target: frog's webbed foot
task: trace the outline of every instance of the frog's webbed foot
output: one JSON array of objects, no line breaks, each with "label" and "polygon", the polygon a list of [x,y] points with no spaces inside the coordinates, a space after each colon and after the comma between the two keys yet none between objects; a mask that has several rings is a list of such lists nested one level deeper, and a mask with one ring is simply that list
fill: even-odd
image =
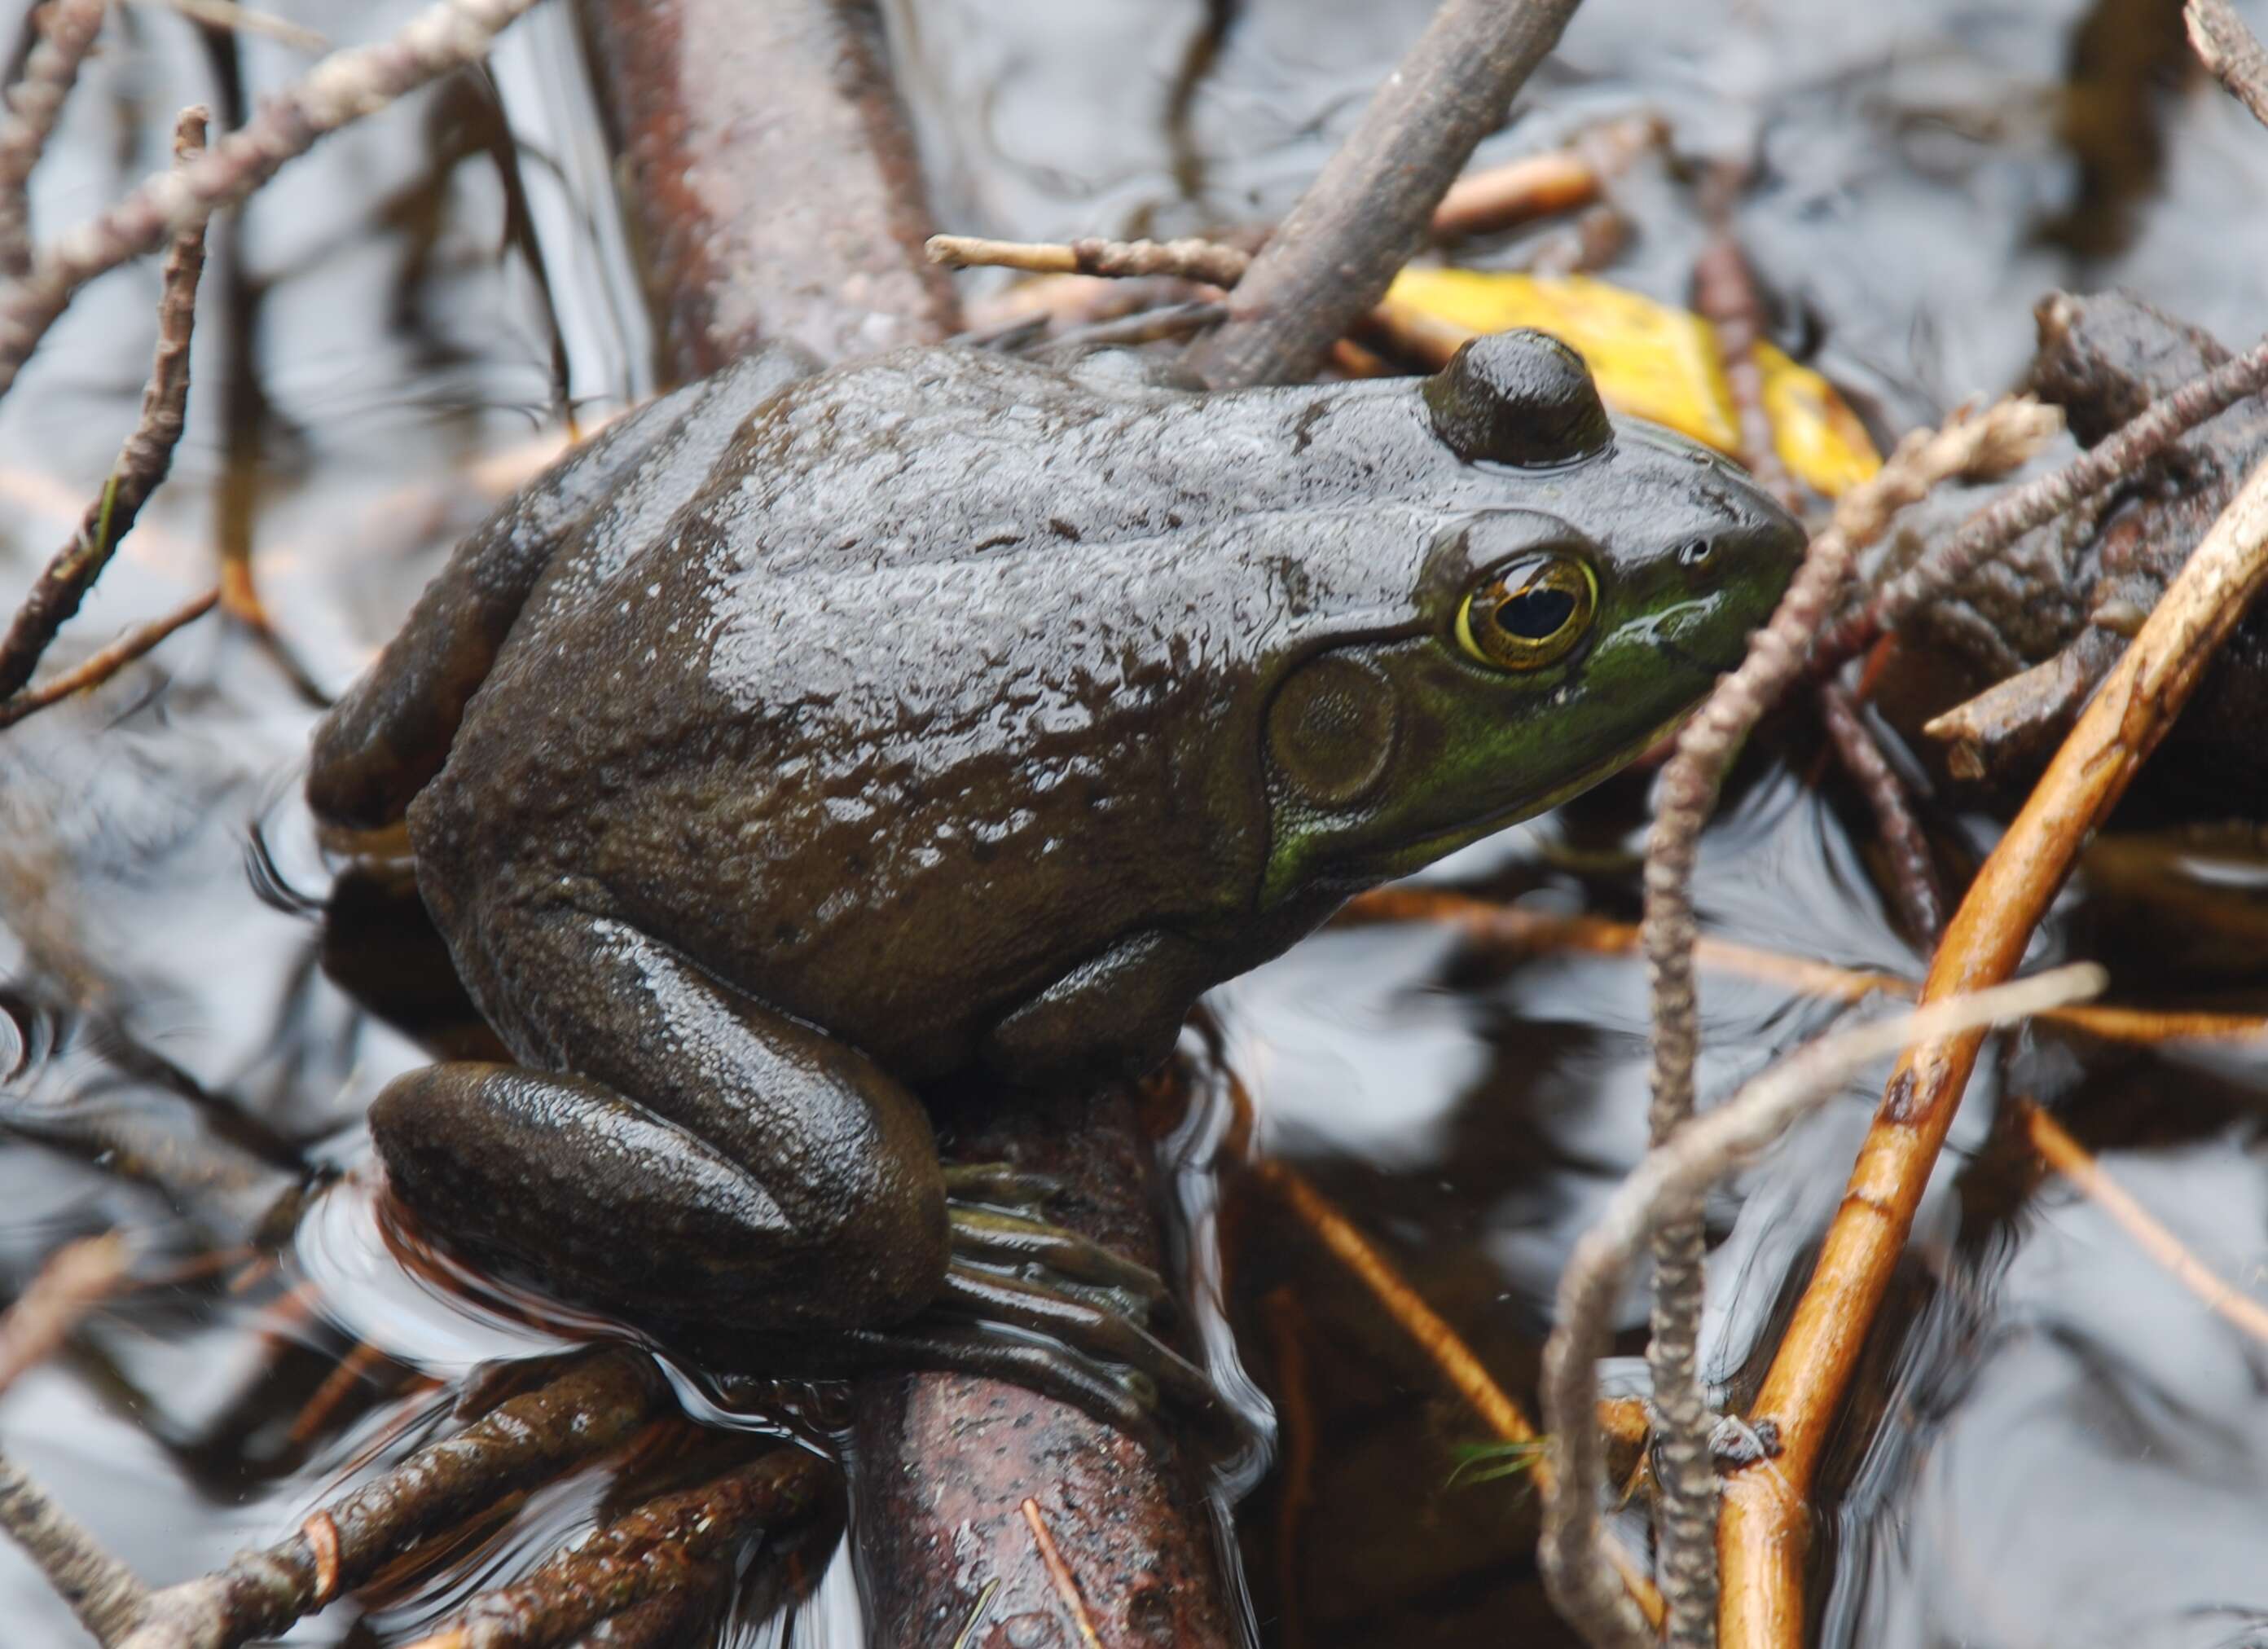
[{"label": "frog's webbed foot", "polygon": [[[913,1326],[917,1332],[934,1321],[957,1329],[955,1366],[1033,1382],[1122,1423],[1125,1412],[1147,1413],[1162,1401],[1201,1417],[1229,1421],[1229,1410],[1208,1376],[1156,1338],[1146,1325],[1172,1314],[1171,1293],[1156,1272],[1094,1240],[1032,1215],[1065,1190],[1061,1182],[1004,1164],[947,1167],[949,1257],[945,1285],[935,1310]],[[1077,1371],[1072,1391],[1062,1388],[1061,1373],[1035,1380],[1031,1336],[1036,1334],[1062,1348],[1051,1365]],[[1116,1394],[1108,1404],[1094,1401],[1099,1390]]]}]

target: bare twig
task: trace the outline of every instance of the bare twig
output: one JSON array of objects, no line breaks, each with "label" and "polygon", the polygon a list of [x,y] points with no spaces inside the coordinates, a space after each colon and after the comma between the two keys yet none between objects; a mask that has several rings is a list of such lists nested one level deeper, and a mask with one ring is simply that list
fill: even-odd
[{"label": "bare twig", "polygon": [[1837,620],[1819,639],[1814,650],[1815,669],[1825,670],[1863,650],[1914,611],[1957,585],[2018,538],[2136,471],[2192,429],[2268,386],[2268,339],[2158,401],[2064,467],[2009,490],[1970,517],[1955,535]]},{"label": "bare twig", "polygon": [[[1826,1441],[1977,1057],[1982,1035],[1972,1032],[1924,1042],[1899,1060],[1834,1219],[1755,1403],[1755,1418],[1778,1425],[1783,1446],[1769,1473],[1746,1468],[1727,1476],[1720,1550],[1725,1568],[1724,1635],[1741,1645],[1799,1642],[1802,1622],[1801,1554],[1809,1518],[1805,1501]],[[2094,697],[1979,872],[1948,925],[1922,989],[1925,1003],[1992,983],[2011,974],[2086,840],[2114,806],[2257,591],[2268,582],[2268,462],[2257,467],[2201,541]]]},{"label": "bare twig", "polygon": [[142,1614],[151,1595],[143,1582],[96,1541],[84,1527],[63,1510],[12,1460],[0,1454],[0,1527],[18,1543],[86,1629],[104,1645],[118,1644]]},{"label": "bare twig", "polygon": [[[154,358],[136,425],[123,445],[100,496],[88,507],[77,535],[46,566],[0,641],[0,702],[11,699],[29,681],[43,652],[64,622],[72,617],[145,503],[166,475],[184,425],[197,287],[204,262],[202,225],[192,225],[176,235],[164,268]],[[202,149],[210,114],[200,106],[181,113],[176,126],[176,161],[188,163]]]},{"label": "bare twig", "polygon": [[1005,267],[1037,273],[1130,278],[1167,276],[1219,287],[1233,287],[1251,263],[1252,254],[1236,247],[1201,239],[1125,242],[1089,237],[1065,243],[1020,243],[939,233],[925,242],[931,261],[953,267]]},{"label": "bare twig", "polygon": [[[1456,1333],[1350,1222],[1298,1172],[1279,1160],[1263,1159],[1251,1169],[1369,1290],[1388,1314],[1426,1354],[1444,1378],[1501,1441],[1520,1445],[1538,1442],[1538,1433],[1517,1403],[1502,1389]],[[1636,1562],[1615,1542],[1606,1542],[1603,1549],[1637,1616],[1657,1626],[1664,1616],[1660,1594]],[[1548,1487],[1554,1468],[1548,1457],[1537,1459],[1531,1472],[1540,1487]]]},{"label": "bare twig", "polygon": [[172,612],[128,632],[77,664],[21,691],[0,703],[0,728],[10,726],[35,712],[107,681],[127,665],[146,654],[177,630],[212,610],[221,597],[216,586]]},{"label": "bare twig", "polygon": [[54,1253],[0,1321],[0,1392],[5,1392],[23,1373],[50,1357],[85,1313],[114,1292],[124,1275],[130,1256],[126,1239],[115,1232],[70,1243]]},{"label": "bare twig", "polygon": [[53,0],[40,12],[38,41],[27,57],[21,76],[6,93],[7,118],[0,123],[0,276],[15,278],[28,271],[31,263],[27,184],[105,16],[107,0]]},{"label": "bare twig", "polygon": [[[1808,644],[1851,576],[1857,551],[1884,532],[1895,513],[1953,475],[1999,474],[2023,460],[2055,427],[2055,415],[2027,398],[2011,398],[1932,434],[1910,436],[1879,474],[1843,495],[1830,526],[1813,540],[1801,567],[1766,628],[1752,637],[1747,656],[1684,727],[1660,779],[1646,865],[1642,941],[1651,973],[1653,1027],[1650,1124],[1653,1142],[1662,1144],[1691,1115],[1698,1032],[1692,959],[1698,931],[1690,887],[1700,833],[1740,743],[1801,668]],[[1698,1201],[1687,1209],[1667,1211],[1654,1232],[1655,1300],[1647,1355],[1658,1423],[1661,1564],[1668,1593],[1695,1600],[1683,1629],[1690,1640],[1708,1629],[1693,1616],[1713,1599],[1716,1475],[1708,1444],[1715,1424],[1697,1373],[1705,1244]]]},{"label": "bare twig", "polygon": [[2187,0],[2183,13],[2190,41],[2199,60],[2257,120],[2268,125],[2268,54],[2227,0]]},{"label": "bare twig", "polygon": [[1231,298],[1229,320],[1190,349],[1186,364],[1215,389],[1309,378],[1352,321],[1379,300],[1396,271],[1420,243],[1433,210],[1482,137],[1502,122],[1513,97],[1563,33],[1577,0],[1445,0],[1418,42],[1374,95],[1355,129],[1277,231]]},{"label": "bare twig", "polygon": [[731,1472],[693,1488],[657,1497],[606,1524],[576,1547],[559,1552],[519,1581],[474,1599],[454,1623],[422,1640],[414,1649],[545,1649],[571,1641],[600,1622],[654,1599],[711,1585],[716,1563],[760,1532],[777,1543],[794,1529],[841,1513],[841,1476],[829,1461],[792,1445],[784,1445]]},{"label": "bare twig", "polygon": [[1822,719],[1838,761],[1866,799],[1888,856],[1892,886],[1900,917],[1911,939],[1918,945],[1933,946],[1943,925],[1946,905],[1928,844],[1911,806],[1903,784],[1860,716],[1851,693],[1837,681],[1822,682],[1818,700]]},{"label": "bare twig", "polygon": [[1920,1039],[2013,1021],[2099,991],[2105,975],[2097,965],[2081,964],[1939,1003],[1815,1041],[1749,1082],[1728,1102],[1686,1123],[1669,1141],[1656,1145],[1617,1188],[1600,1218],[1577,1242],[1559,1283],[1553,1331],[1545,1347],[1543,1369],[1543,1407],[1555,1477],[1540,1480],[1546,1508],[1538,1552],[1547,1588],[1559,1609],[1593,1645],[1637,1649],[1653,1643],[1602,1556],[1599,1507],[1605,1486],[1604,1452],[1594,1417],[1597,1402],[1595,1364],[1610,1348],[1612,1325],[1628,1271],[1647,1234],[1697,1204],[1712,1184],[1776,1139],[1789,1126],[1828,1099],[1858,1070]]},{"label": "bare twig", "polygon": [[2014,1101],[2033,1147],[2051,1167],[2062,1174],[2127,1233],[2151,1259],[2160,1264],[2210,1310],[2256,1340],[2268,1343],[2268,1308],[2216,1274],[2103,1170],[2095,1160],[2062,1126],[2032,1101],[2020,1097]]},{"label": "bare twig", "polygon": [[398,1466],[312,1515],[297,1534],[273,1546],[240,1554],[221,1572],[156,1593],[123,1649],[212,1649],[281,1632],[299,1617],[362,1582],[423,1535],[446,1527],[512,1490],[541,1482],[626,1441],[663,1402],[663,1388],[647,1358],[619,1349],[585,1358],[536,1391],[506,1401],[459,1433],[416,1451]]},{"label": "bare twig", "polygon": [[193,164],[151,177],[110,210],[64,233],[36,258],[28,274],[0,288],[0,394],[11,386],[25,361],[78,289],[95,276],[144,254],[246,196],[325,134],[386,107],[409,91],[478,60],[499,32],[533,5],[535,0],[439,0],[386,41],[334,52],[266,105],[247,126],[221,139]]}]

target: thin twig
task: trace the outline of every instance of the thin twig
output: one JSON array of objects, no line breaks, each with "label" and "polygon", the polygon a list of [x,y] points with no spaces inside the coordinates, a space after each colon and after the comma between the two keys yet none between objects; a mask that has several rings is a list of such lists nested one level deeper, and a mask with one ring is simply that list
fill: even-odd
[{"label": "thin twig", "polygon": [[1653,1643],[1602,1556],[1601,1503],[1605,1491],[1604,1451],[1594,1417],[1597,1402],[1596,1362],[1607,1353],[1627,1273],[1649,1234],[1698,1202],[1712,1185],[1778,1137],[1788,1127],[1835,1094],[1855,1071],[1921,1039],[2011,1022],[2095,993],[2106,976],[2099,966],[2078,963],[2024,981],[1958,997],[1814,1041],[1749,1082],[1727,1102],[1687,1122],[1672,1138],[1651,1150],[1615,1191],[1599,1218],[1577,1241],[1559,1282],[1553,1329],[1543,1351],[1541,1389],[1555,1477],[1540,1480],[1545,1507],[1538,1552],[1546,1587],[1561,1613],[1594,1645],[1638,1649]]},{"label": "thin twig", "polygon": [[[1473,942],[1525,953],[1565,951],[1619,957],[1639,953],[1639,926],[1592,915],[1561,916],[1500,904],[1447,889],[1398,886],[1359,894],[1341,911],[1342,923],[1430,921],[1454,924]],[[1910,1000],[1918,993],[1918,983],[1892,974],[1852,968],[1704,935],[1697,939],[1694,956],[1697,963],[1834,1000],[1856,1003],[1874,994]],[[2040,1017],[2109,1042],[2149,1046],[2185,1040],[2228,1041],[2268,1040],[2268,1017],[2255,1013],[2196,1012],[2084,1005],[2050,1011]]]},{"label": "thin twig", "polygon": [[2018,1097],[2014,1101],[2031,1143],[2043,1159],[2121,1226],[2151,1259],[2163,1267],[2207,1308],[2256,1340],[2268,1342],[2268,1308],[2220,1277],[2102,1168],[2093,1157],[2051,1116],[2029,1099]]},{"label": "thin twig", "polygon": [[[158,339],[136,425],[125,442],[100,494],[88,507],[77,534],[46,566],[0,640],[0,701],[9,701],[29,681],[43,653],[63,623],[73,616],[148,499],[166,475],[184,426],[197,288],[205,259],[202,225],[192,225],[176,235],[164,267],[158,314]],[[178,117],[175,143],[177,166],[189,164],[202,148],[210,113],[193,106]]]},{"label": "thin twig", "polygon": [[146,654],[177,630],[214,609],[221,594],[216,586],[166,615],[132,629],[79,663],[21,691],[0,703],[0,730],[11,725],[32,714],[107,681],[127,665]]},{"label": "thin twig", "polygon": [[1646,113],[1610,120],[1583,132],[1566,148],[1527,156],[1459,177],[1442,195],[1428,223],[1431,235],[1445,239],[1498,231],[1540,217],[1587,206],[1596,201],[1605,182],[1625,171],[1642,152],[1662,146],[1668,136],[1668,124],[1657,114]]},{"label": "thin twig", "polygon": [[0,395],[11,386],[30,353],[80,288],[97,276],[148,252],[246,196],[325,134],[386,107],[406,92],[480,59],[497,33],[532,6],[536,0],[439,0],[387,40],[333,53],[268,103],[245,128],[221,139],[193,165],[150,177],[110,210],[64,233],[34,261],[29,274],[0,288]]},{"label": "thin twig", "polygon": [[86,1313],[114,1292],[125,1274],[130,1257],[129,1243],[116,1232],[71,1242],[54,1253],[0,1320],[0,1393],[5,1392],[21,1375],[52,1355]]},{"label": "thin twig", "polygon": [[6,92],[7,118],[0,123],[0,276],[20,277],[32,265],[27,185],[79,70],[99,32],[107,10],[107,0],[52,0],[39,12],[39,40],[27,57],[21,76]]},{"label": "thin twig", "polygon": [[1215,389],[1309,379],[1351,323],[1380,299],[1395,272],[1422,242],[1432,212],[1483,137],[1501,123],[1513,96],[1565,30],[1577,0],[1444,0],[1418,40],[1373,96],[1353,130],[1277,231],[1231,298],[1229,320],[1184,356],[1190,371]]},{"label": "thin twig", "polygon": [[1891,883],[1899,916],[1909,937],[1918,945],[1933,947],[1944,923],[1946,904],[1926,838],[1914,815],[1904,784],[1861,717],[1851,693],[1837,681],[1823,682],[1817,696],[1822,718],[1838,761],[1867,801],[1888,857]]},{"label": "thin twig", "polygon": [[0,1528],[16,1541],[89,1632],[106,1646],[119,1643],[141,1616],[151,1595],[141,1579],[107,1550],[11,1460],[0,1454]]},{"label": "thin twig", "polygon": [[272,1547],[240,1553],[221,1572],[158,1592],[123,1649],[169,1649],[232,1644],[280,1633],[296,1620],[362,1582],[425,1535],[446,1528],[514,1490],[545,1481],[629,1439],[664,1402],[663,1388],[647,1358],[619,1349],[585,1358],[538,1389],[504,1402],[456,1435],[422,1447],[393,1469],[309,1516],[298,1533]]},{"label": "thin twig", "polygon": [[[1879,474],[1843,495],[1829,527],[1812,540],[1802,565],[1766,627],[1754,636],[1741,666],[1723,679],[1681,734],[1659,780],[1645,866],[1642,943],[1649,967],[1653,1023],[1650,1121],[1652,1140],[1661,1145],[1691,1115],[1698,1032],[1693,973],[1697,924],[1690,890],[1699,837],[1734,756],[1749,732],[1800,670],[1810,642],[1851,577],[1857,552],[1884,532],[1896,512],[1950,476],[1999,474],[2024,460],[2056,427],[2056,416],[2030,399],[2018,396],[1932,433],[1910,436]],[[1697,1374],[1705,1240],[1697,1200],[1690,1209],[1668,1211],[1654,1232],[1655,1295],[1647,1357],[1658,1421],[1660,1567],[1671,1593],[1694,1601],[1682,1626],[1689,1641],[1705,1640],[1708,1630],[1694,1613],[1713,1599],[1717,1479],[1709,1444],[1715,1423]]]},{"label": "thin twig", "polygon": [[2201,62],[2257,120],[2268,125],[2268,54],[2227,0],[2186,0],[2184,17],[2189,41]]},{"label": "thin twig", "polygon": [[1084,1649],[1103,1649],[1103,1645],[1075,1579],[1048,1528],[1036,1500],[1027,1496],[1020,1507],[1032,1535],[1035,1545],[1051,1581],[1071,1616]]},{"label": "thin twig", "polygon": [[1145,239],[1128,242],[1088,237],[1065,243],[1022,243],[946,234],[930,236],[924,247],[930,261],[952,267],[1005,267],[1036,273],[1123,278],[1169,276],[1219,287],[1233,287],[1249,266],[1253,255],[1233,246],[1200,239],[1183,239],[1163,242]]},{"label": "thin twig", "polygon": [[1814,648],[1814,668],[1823,672],[1863,650],[1911,614],[1957,585],[2019,538],[2140,468],[2195,427],[2268,386],[2268,339],[2161,399],[2060,469],[2009,490],[1970,517],[1955,534],[1830,625]]},{"label": "thin twig", "polygon": [[[1802,1550],[1809,1516],[1804,1499],[1977,1055],[1982,1034],[1970,1032],[1920,1044],[1898,1061],[1849,1183],[1755,1403],[1754,1418],[1778,1425],[1783,1446],[1769,1473],[1745,1468],[1727,1476],[1720,1550],[1725,1566],[1724,1638],[1740,1646],[1796,1643],[1802,1633]],[[1947,929],[1922,990],[1925,1003],[1994,983],[2012,973],[2086,841],[2117,802],[2268,576],[2268,462],[2256,468],[2184,564],[2088,705],[1978,873]]]},{"label": "thin twig", "polygon": [[[1367,1288],[1386,1311],[1429,1358],[1444,1378],[1502,1442],[1524,1445],[1538,1442],[1539,1434],[1516,1402],[1498,1385],[1455,1331],[1339,1211],[1296,1170],[1271,1158],[1255,1164],[1252,1170]],[[1664,1617],[1660,1594],[1638,1564],[1616,1542],[1608,1542],[1605,1550],[1635,1610],[1657,1626]],[[1548,1487],[1553,1469],[1548,1458],[1539,1457],[1530,1470],[1540,1488]]]}]

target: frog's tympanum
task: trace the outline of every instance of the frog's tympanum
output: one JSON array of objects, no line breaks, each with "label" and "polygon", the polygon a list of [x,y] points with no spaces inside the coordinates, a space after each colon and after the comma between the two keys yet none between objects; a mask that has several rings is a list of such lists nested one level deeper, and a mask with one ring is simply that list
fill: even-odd
[{"label": "frog's tympanum", "polygon": [[420,889],[473,995],[521,1064],[441,1064],[396,1081],[371,1116],[395,1193],[448,1238],[643,1324],[939,1354],[940,1314],[1038,1330],[1117,1390],[1201,1390],[1191,1371],[1095,1299],[1149,1298],[1155,1280],[1000,1204],[1030,1189],[998,1167],[941,1170],[923,1090],[1086,1084],[1159,1064],[1199,992],[1285,949],[1349,896],[1585,789],[1641,751],[1734,663],[1792,575],[1798,529],[1742,475],[1689,442],[1605,414],[1580,357],[1540,334],[1479,340],[1435,378],[1203,394],[1149,381],[1123,357],[1094,357],[1070,373],[968,350],[909,350],[822,373],[772,352],[653,403],[567,459],[460,547],[375,667],[319,729],[308,794],[333,827],[408,826]]}]

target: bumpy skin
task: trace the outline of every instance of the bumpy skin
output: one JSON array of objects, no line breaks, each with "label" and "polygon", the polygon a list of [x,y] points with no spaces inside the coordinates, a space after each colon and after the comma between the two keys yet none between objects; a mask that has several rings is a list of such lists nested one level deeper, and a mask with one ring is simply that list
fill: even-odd
[{"label": "bumpy skin", "polygon": [[[1156,1064],[1201,990],[1282,950],[1346,897],[1604,777],[1699,696],[1785,587],[1800,537],[1739,474],[1671,436],[1606,420],[1578,360],[1535,336],[1489,342],[1440,378],[1204,396],[1154,385],[1107,357],[1068,374],[970,350],[909,350],[784,385],[780,357],[761,357],[653,407],[552,474],[460,549],[373,673],[320,729],[309,795],[334,824],[377,828],[406,811],[422,890],[475,997],[525,1067],[441,1065],[390,1088],[372,1121],[397,1190],[445,1232],[614,1309],[659,1325],[720,1320],[788,1334],[902,1321],[939,1298],[955,1240],[919,1086],[953,1077],[1026,1086],[1088,1080]],[[1507,673],[1460,650],[1456,609],[1490,564],[1543,550],[1580,559],[1597,580],[1597,614],[1579,644],[1548,668]]]}]

